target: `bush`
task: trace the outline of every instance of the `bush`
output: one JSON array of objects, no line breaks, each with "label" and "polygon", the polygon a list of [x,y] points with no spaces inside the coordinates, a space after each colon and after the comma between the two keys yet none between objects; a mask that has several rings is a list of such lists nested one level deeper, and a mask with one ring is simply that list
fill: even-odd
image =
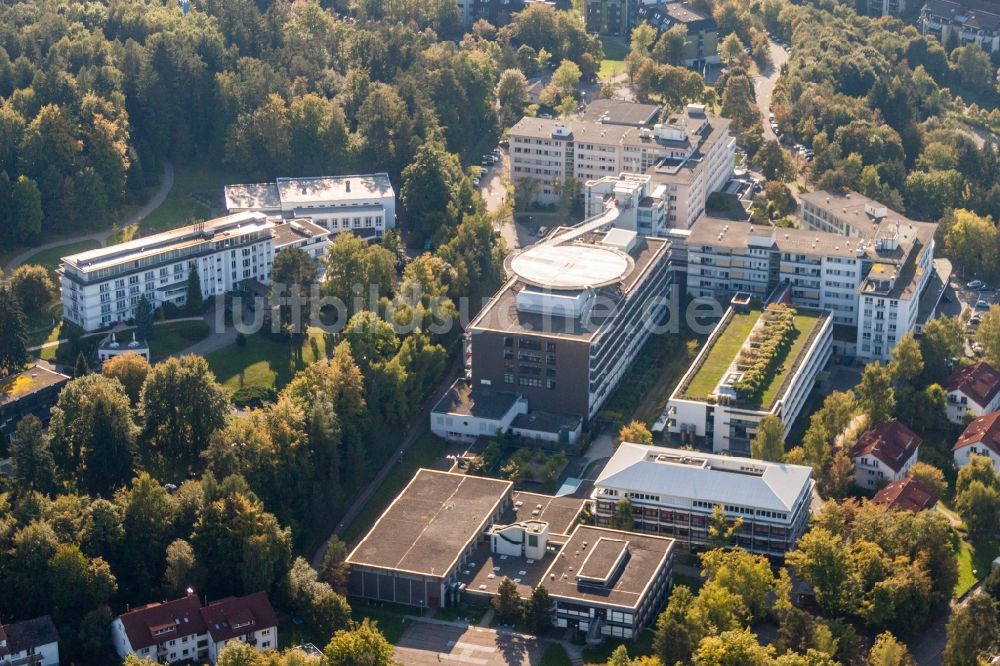
[{"label": "bush", "polygon": [[276,390],[272,387],[244,386],[237,390],[233,395],[231,399],[232,403],[237,406],[243,408],[258,408],[262,407],[264,403],[270,403],[276,401],[277,395]]}]

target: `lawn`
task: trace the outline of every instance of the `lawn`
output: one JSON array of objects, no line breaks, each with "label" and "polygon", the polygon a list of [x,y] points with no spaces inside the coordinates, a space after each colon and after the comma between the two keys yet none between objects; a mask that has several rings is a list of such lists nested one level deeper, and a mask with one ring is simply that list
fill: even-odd
[{"label": "lawn", "polygon": [[299,370],[326,357],[329,350],[325,335],[321,329],[312,327],[307,340],[297,347],[289,341],[272,339],[267,333],[257,333],[247,337],[245,347],[234,344],[208,354],[206,360],[220,382],[232,393],[243,387],[275,388],[279,390],[290,381]]},{"label": "lawn", "polygon": [[784,371],[775,372],[767,389],[762,393],[761,404],[768,407],[775,400],[784,380],[788,373],[792,371],[794,362],[803,351],[813,329],[817,324],[819,319],[816,315],[799,313],[794,316],[794,324],[797,334],[783,361]]},{"label": "lawn", "polygon": [[421,611],[412,607],[390,604],[371,605],[366,601],[359,599],[351,599],[352,618],[359,623],[366,617],[376,622],[379,628],[390,643],[395,644],[399,641],[405,631],[407,619],[404,615],[419,615]]},{"label": "lawn", "polygon": [[604,53],[604,59],[602,60],[599,72],[599,78],[604,79],[612,77],[625,71],[625,59],[629,50],[623,43],[613,38],[607,37],[601,37]]},{"label": "lawn", "polygon": [[722,333],[716,340],[689,384],[685,389],[683,397],[693,399],[704,399],[720,382],[754,325],[761,316],[761,310],[754,310],[748,313],[735,312]]},{"label": "lawn", "polygon": [[[154,337],[149,341],[151,358],[155,361],[176,353],[209,336],[209,327],[204,321],[184,321],[182,322],[164,323],[156,326],[154,330]],[[126,332],[118,339],[123,341],[131,339],[130,333]]]},{"label": "lawn", "polygon": [[958,578],[952,597],[957,598],[966,592],[979,580],[989,574],[992,562],[1000,553],[1000,542],[990,541],[980,544],[973,544],[963,538],[953,545],[958,567]]},{"label": "lawn", "polygon": [[174,184],[163,203],[137,225],[116,231],[115,240],[120,241],[148,235],[186,225],[194,221],[207,219],[215,215],[223,215],[223,187],[228,184],[247,181],[246,177],[238,172],[199,165],[176,166]]},{"label": "lawn", "polygon": [[572,662],[564,647],[561,644],[553,643],[545,651],[540,662],[540,666],[571,666]]},{"label": "lawn", "polygon": [[445,452],[445,442],[428,431],[421,435],[404,455],[402,461],[395,465],[385,478],[381,486],[364,508],[346,528],[342,536],[344,541],[350,544],[370,528],[391,502],[395,499],[420,467],[433,467],[435,462]]}]

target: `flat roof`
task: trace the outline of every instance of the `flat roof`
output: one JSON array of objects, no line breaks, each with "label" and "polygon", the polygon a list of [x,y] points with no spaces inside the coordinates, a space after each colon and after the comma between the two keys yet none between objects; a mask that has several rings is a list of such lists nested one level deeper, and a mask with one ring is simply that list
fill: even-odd
[{"label": "flat roof", "polygon": [[[664,566],[674,546],[674,540],[663,537],[581,525],[554,558],[542,581],[551,596],[561,599],[633,609],[637,607]],[[586,579],[591,572],[607,580],[606,584],[595,584],[592,579],[580,580],[581,573]]]},{"label": "flat roof", "polygon": [[[597,294],[602,300],[600,308],[595,308],[588,312],[584,321],[575,317],[566,317],[522,311],[517,308],[517,295],[527,284],[516,276],[506,283],[473,321],[469,328],[473,330],[486,330],[543,335],[559,338],[573,338],[586,341],[597,335],[604,322],[611,318],[619,307],[645,279],[649,271],[668,251],[670,242],[663,238],[639,237],[629,253],[633,268],[626,273],[620,281],[597,289]],[[598,243],[604,236],[603,232],[594,232],[577,239],[574,244]],[[549,237],[557,240],[562,233],[573,232],[573,227],[562,227]]]},{"label": "flat roof", "polygon": [[812,467],[770,462],[755,459],[623,442],[615,452],[598,477],[595,486],[627,489],[633,491],[706,502],[712,505],[735,505],[779,512],[792,512],[797,500],[811,485]]},{"label": "flat roof", "polygon": [[535,410],[527,413],[517,415],[511,423],[511,428],[548,433],[559,433],[565,430],[573,431],[581,425],[581,417],[572,415]]},{"label": "flat roof", "polygon": [[331,232],[325,228],[307,219],[292,219],[280,222],[273,227],[272,232],[275,242],[275,248],[280,248],[300,241],[329,236]]},{"label": "flat roof", "polygon": [[[275,224],[262,213],[249,211],[229,215],[117,244],[63,257],[62,262],[80,271],[94,271],[131,261],[212,242],[217,242],[272,228]],[[177,261],[186,261],[178,257]]]},{"label": "flat roof", "polygon": [[[731,317],[723,319],[718,325],[720,332],[709,336],[707,353],[695,360],[694,372],[686,383],[682,381],[676,393],[677,399],[704,400],[714,392],[723,380],[754,327],[763,315],[763,309],[753,308],[748,313],[733,311]],[[793,325],[797,332],[783,359],[778,363],[766,387],[760,393],[759,402],[746,403],[752,406],[769,409],[776,399],[786,377],[794,373],[803,354],[807,352],[814,331],[830,316],[826,313],[800,308],[790,308],[794,310]]]},{"label": "flat roof", "polygon": [[501,517],[502,524],[510,524],[532,520],[538,520],[548,522],[550,535],[569,535],[578,524],[578,519],[587,501],[585,498],[559,497],[518,491],[513,494],[513,503],[509,511]]},{"label": "flat roof", "polygon": [[466,584],[467,591],[485,595],[493,595],[497,593],[500,582],[506,577],[516,585],[519,595],[523,598],[530,597],[534,588],[543,581],[543,577],[551,563],[554,556],[549,552],[540,560],[530,560],[523,557],[496,554],[492,552],[490,543],[485,541],[478,544],[469,561],[461,569],[458,576],[459,582]]},{"label": "flat roof", "polygon": [[661,105],[647,104],[602,98],[589,102],[583,112],[583,120],[591,122],[599,122],[609,124],[639,126],[644,126],[654,122],[662,109]]},{"label": "flat roof", "polygon": [[580,290],[604,286],[621,281],[632,266],[631,257],[609,246],[571,244],[561,245],[541,244],[512,257],[510,269],[525,282],[532,285],[555,290]]},{"label": "flat roof", "polygon": [[283,207],[307,206],[311,204],[388,196],[395,196],[387,173],[381,173],[311,177],[282,177],[273,182],[226,185],[224,191],[227,209],[277,210]]},{"label": "flat roof", "polygon": [[24,397],[60,383],[69,381],[70,377],[37,364],[17,374],[3,378],[0,382],[0,405],[5,405],[16,401]]},{"label": "flat roof", "polygon": [[460,378],[456,380],[433,408],[433,412],[458,415],[489,420],[498,420],[510,412],[520,398],[517,394],[510,392],[504,392],[482,387],[474,387],[469,379]]},{"label": "flat roof", "polygon": [[424,469],[420,469],[346,559],[349,564],[386,569],[433,577],[446,577],[454,568],[462,552],[479,537],[503,501],[509,494],[513,484],[508,481]]}]

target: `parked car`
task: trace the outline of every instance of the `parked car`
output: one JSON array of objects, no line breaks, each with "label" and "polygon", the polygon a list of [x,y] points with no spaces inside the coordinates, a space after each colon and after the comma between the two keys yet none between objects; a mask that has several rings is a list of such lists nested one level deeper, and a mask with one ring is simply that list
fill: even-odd
[{"label": "parked car", "polygon": [[537,232],[539,237],[543,237],[547,234],[548,230],[549,229],[545,226],[540,226],[542,227],[539,227]]},{"label": "parked car", "polygon": [[972,280],[966,284],[966,288],[973,290],[978,290],[984,283],[980,280]]},{"label": "parked car", "polygon": [[968,322],[969,326],[973,328],[978,326],[982,322],[982,318],[980,314],[975,314],[970,318]]},{"label": "parked car", "polygon": [[980,310],[988,310],[990,306],[989,302],[983,299],[979,299],[975,304],[975,309]]},{"label": "parked car", "polygon": [[972,343],[971,346],[972,351],[976,354],[982,354],[984,350],[983,345],[977,341]]}]

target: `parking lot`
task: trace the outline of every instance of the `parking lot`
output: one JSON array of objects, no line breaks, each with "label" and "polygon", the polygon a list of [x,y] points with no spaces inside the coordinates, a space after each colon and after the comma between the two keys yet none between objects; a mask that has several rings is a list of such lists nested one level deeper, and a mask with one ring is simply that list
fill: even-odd
[{"label": "parking lot", "polygon": [[983,284],[979,281],[969,281],[964,283],[952,280],[949,291],[944,296],[953,297],[956,302],[948,310],[942,305],[942,313],[950,316],[961,315],[966,322],[966,354],[970,356],[977,356],[982,350],[973,338],[981,317],[992,305],[1000,303],[1000,294],[993,285]]},{"label": "parking lot", "polygon": [[513,632],[501,632],[481,627],[467,627],[415,621],[408,628],[394,649],[396,659],[408,666],[437,666],[441,664],[480,666],[532,666],[540,664],[544,649],[536,638]]}]

